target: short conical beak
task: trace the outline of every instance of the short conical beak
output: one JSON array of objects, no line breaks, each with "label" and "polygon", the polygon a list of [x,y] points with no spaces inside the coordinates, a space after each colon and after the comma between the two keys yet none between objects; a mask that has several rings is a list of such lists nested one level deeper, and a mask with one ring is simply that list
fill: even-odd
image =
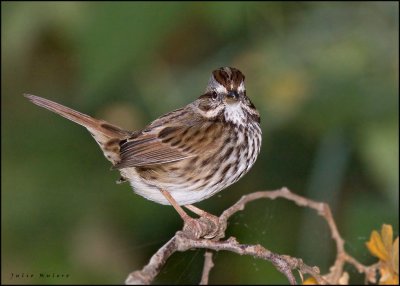
[{"label": "short conical beak", "polygon": [[234,103],[238,101],[239,99],[239,95],[237,91],[230,91],[226,96],[226,101],[229,103]]}]

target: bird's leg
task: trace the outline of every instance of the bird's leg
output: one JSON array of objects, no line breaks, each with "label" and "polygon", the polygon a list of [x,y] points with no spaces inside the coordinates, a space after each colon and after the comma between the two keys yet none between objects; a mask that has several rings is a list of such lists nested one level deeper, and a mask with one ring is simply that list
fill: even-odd
[{"label": "bird's leg", "polygon": [[206,236],[210,234],[209,226],[207,223],[199,219],[194,219],[190,217],[176,201],[167,190],[160,189],[160,191],[168,201],[171,204],[181,217],[183,219],[184,223],[183,231],[188,234],[194,236],[194,238],[199,239],[197,238],[203,237],[207,238]]},{"label": "bird's leg", "polygon": [[205,217],[209,218],[209,219],[214,221],[218,221],[218,217],[207,212],[193,205],[185,205],[185,207],[194,213],[200,216],[201,217]]},{"label": "bird's leg", "polygon": [[178,213],[184,221],[191,218],[183,209],[176,201],[171,195],[169,192],[162,189],[160,189],[161,192],[168,201],[174,208]]},{"label": "bird's leg", "polygon": [[207,212],[193,205],[185,205],[185,207],[194,213],[207,220],[213,224],[211,227],[213,230],[211,233],[204,237],[207,238],[212,238],[216,236],[219,230],[219,225],[220,225],[218,217]]}]

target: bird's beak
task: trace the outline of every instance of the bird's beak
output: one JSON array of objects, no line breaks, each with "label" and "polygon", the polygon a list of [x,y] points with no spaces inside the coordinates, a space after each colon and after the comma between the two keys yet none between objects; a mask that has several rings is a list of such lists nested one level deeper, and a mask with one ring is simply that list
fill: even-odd
[{"label": "bird's beak", "polygon": [[231,104],[236,103],[239,99],[239,95],[237,91],[229,91],[227,95],[226,96],[226,102]]}]

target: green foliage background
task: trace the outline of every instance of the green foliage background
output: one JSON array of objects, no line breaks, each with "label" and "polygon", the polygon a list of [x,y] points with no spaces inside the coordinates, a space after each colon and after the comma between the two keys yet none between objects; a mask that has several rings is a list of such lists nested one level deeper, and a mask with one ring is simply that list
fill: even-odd
[{"label": "green foliage background", "polygon": [[[181,220],[171,207],[157,205],[133,193],[128,184],[116,185],[118,173],[109,171],[110,166],[85,129],[29,103],[21,94],[26,92],[45,97],[129,129],[138,129],[162,114],[191,102],[202,93],[212,70],[221,66],[237,66],[246,76],[247,92],[262,115],[263,141],[261,155],[250,173],[235,185],[197,205],[218,215],[245,193],[287,186],[296,193],[330,203],[349,252],[366,264],[374,261],[366,251],[365,244],[372,229],[379,229],[382,223],[392,224],[398,234],[399,188],[398,166],[399,6],[398,2],[254,2],[114,3],[64,2],[56,3],[2,2],[2,66],[1,127],[2,159],[2,283],[114,283],[122,283],[129,272],[141,268],[155,251],[182,226]],[[318,265],[325,272],[334,258],[334,246],[324,221],[311,211],[298,208],[289,202],[279,200],[253,202],[241,213],[232,218],[228,233],[245,243],[260,243],[274,251],[300,257],[310,265]],[[211,283],[286,283],[285,278],[268,263],[251,258],[220,252],[215,257],[215,266],[211,274]],[[203,252],[199,250],[173,255],[155,283],[196,284],[200,280]],[[69,278],[38,278],[39,273],[70,274]],[[11,279],[11,273],[36,274],[33,278]],[[350,267],[351,282],[364,281]]]}]

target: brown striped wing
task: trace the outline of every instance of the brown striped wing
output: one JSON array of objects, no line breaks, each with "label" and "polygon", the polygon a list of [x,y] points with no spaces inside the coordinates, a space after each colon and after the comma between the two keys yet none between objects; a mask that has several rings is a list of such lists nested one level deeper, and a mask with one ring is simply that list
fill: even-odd
[{"label": "brown striped wing", "polygon": [[114,168],[122,168],[155,165],[179,161],[185,159],[196,156],[215,149],[215,145],[219,140],[223,140],[221,134],[222,128],[222,124],[217,122],[207,122],[187,125],[174,125],[158,126],[152,129],[147,132],[143,132],[135,138],[125,142],[120,145],[120,155],[121,161]]}]

